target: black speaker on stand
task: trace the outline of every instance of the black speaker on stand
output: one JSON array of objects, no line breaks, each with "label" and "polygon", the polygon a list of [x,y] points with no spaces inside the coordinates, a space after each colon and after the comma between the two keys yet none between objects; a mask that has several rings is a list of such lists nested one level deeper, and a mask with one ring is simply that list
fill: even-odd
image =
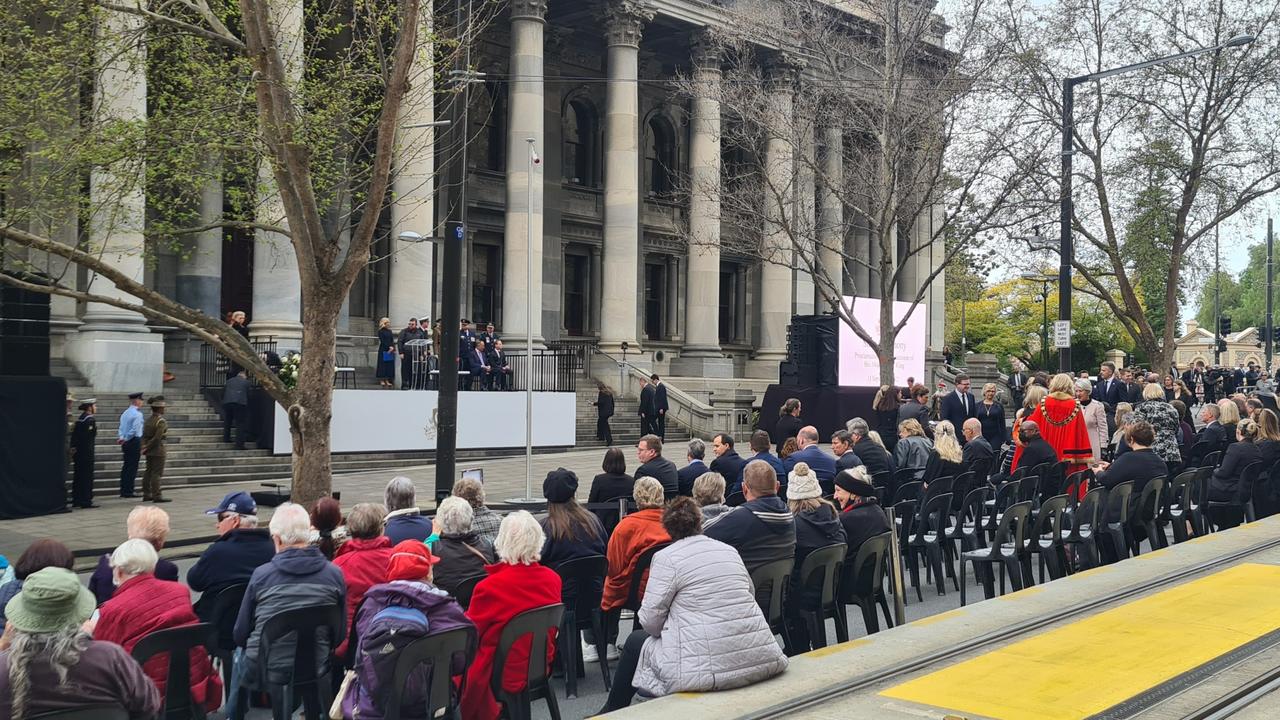
[{"label": "black speaker on stand", "polygon": [[65,511],[67,502],[66,433],[65,397],[67,390],[65,380],[56,377],[0,376],[0,519],[16,518],[43,515]]}]

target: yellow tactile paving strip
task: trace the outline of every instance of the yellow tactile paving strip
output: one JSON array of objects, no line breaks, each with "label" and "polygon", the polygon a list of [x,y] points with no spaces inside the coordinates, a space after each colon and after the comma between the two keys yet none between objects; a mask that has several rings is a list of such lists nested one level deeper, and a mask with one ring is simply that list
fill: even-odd
[{"label": "yellow tactile paving strip", "polygon": [[880,694],[888,697],[1005,720],[1069,720],[1089,717],[1199,666],[1280,627],[1280,565],[1242,564],[1155,594],[1001,648],[888,689]]}]

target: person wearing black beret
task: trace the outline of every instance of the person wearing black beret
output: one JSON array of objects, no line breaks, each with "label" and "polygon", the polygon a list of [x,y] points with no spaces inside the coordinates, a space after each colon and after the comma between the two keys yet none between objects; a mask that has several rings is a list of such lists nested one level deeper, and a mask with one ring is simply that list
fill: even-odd
[{"label": "person wearing black beret", "polygon": [[548,472],[543,484],[543,494],[548,502],[547,514],[538,518],[546,536],[541,557],[542,564],[553,568],[566,561],[594,555],[605,555],[607,535],[598,517],[585,509],[577,501],[578,478],[574,472],[561,467]]},{"label": "person wearing black beret", "polygon": [[840,520],[847,537],[847,557],[851,559],[856,557],[858,550],[862,543],[891,529],[885,514],[878,500],[876,489],[871,482],[865,466],[857,466],[851,469],[843,470],[834,477],[834,496],[841,509]]}]

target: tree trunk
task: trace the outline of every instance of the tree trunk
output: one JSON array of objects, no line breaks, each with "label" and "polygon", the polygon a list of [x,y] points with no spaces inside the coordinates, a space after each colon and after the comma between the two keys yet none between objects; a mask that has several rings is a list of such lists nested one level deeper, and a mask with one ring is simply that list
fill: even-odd
[{"label": "tree trunk", "polygon": [[893,313],[893,303],[891,298],[887,300],[882,297],[879,308],[879,351],[878,356],[880,363],[880,381],[882,385],[894,386],[895,382],[895,343]]},{"label": "tree trunk", "polygon": [[332,476],[330,430],[332,415],[332,397],[336,350],[336,329],[337,303],[321,301],[305,304],[303,313],[304,333],[301,345],[301,361],[296,392],[296,402],[288,411],[293,445],[292,452],[293,465],[292,500],[305,506],[332,493]]}]

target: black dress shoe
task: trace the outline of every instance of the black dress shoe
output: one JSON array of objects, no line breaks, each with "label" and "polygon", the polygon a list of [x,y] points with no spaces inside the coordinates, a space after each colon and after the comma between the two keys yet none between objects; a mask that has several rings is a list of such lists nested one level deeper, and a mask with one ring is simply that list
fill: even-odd
[{"label": "black dress shoe", "polygon": [[81,509],[91,509],[101,507],[97,504],[93,503],[85,504],[76,506]]},{"label": "black dress shoe", "polygon": [[135,499],[139,496],[135,494],[121,494],[119,497],[127,499]]},{"label": "black dress shoe", "polygon": [[170,502],[173,500],[170,498],[159,497],[153,499],[152,502],[157,503],[165,503]]}]

